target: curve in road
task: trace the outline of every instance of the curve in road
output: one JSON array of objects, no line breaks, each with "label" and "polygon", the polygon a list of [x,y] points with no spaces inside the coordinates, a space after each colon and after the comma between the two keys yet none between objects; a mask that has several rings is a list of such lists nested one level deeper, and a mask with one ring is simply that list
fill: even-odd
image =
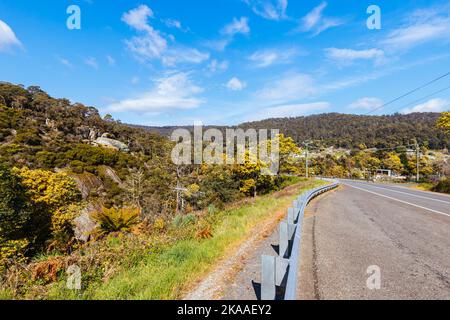
[{"label": "curve in road", "polygon": [[[339,190],[326,194],[315,200],[308,206],[303,228],[301,255],[302,259],[298,289],[299,299],[450,299],[450,205],[449,196],[418,191],[390,185],[348,181],[341,181],[342,185]],[[381,272],[381,289],[369,289],[367,282],[371,274],[367,273],[371,266],[378,266]]]}]

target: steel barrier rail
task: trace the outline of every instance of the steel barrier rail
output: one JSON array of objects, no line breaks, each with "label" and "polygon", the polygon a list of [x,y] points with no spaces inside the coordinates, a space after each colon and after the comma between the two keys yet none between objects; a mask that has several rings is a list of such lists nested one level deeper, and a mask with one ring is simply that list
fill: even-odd
[{"label": "steel barrier rail", "polygon": [[[296,300],[297,277],[297,273],[300,260],[300,251],[302,228],[304,211],[308,203],[315,197],[336,187],[340,184],[334,180],[327,180],[333,183],[308,191],[299,196],[293,203],[293,207],[288,209],[287,221],[282,221],[279,227],[280,233],[279,256],[277,257],[262,255],[262,262],[261,287],[261,300],[274,300],[276,297],[276,289],[285,283],[284,300]],[[292,249],[289,251],[289,243],[292,243]]]}]

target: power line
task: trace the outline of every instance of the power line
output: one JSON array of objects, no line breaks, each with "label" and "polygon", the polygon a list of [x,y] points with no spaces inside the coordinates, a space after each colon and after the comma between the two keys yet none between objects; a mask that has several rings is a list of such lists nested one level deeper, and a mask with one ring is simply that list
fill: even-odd
[{"label": "power line", "polygon": [[432,93],[428,95],[411,102],[399,108],[396,109],[399,110],[400,110],[411,106],[426,99],[450,89],[450,86],[447,87]]},{"label": "power line", "polygon": [[387,106],[411,94],[418,91],[423,88],[429,86],[429,85],[438,81],[441,79],[450,75],[450,72],[447,72],[447,73],[440,76],[416,88],[392,100],[367,112],[367,113],[364,114],[367,115],[378,110]]}]

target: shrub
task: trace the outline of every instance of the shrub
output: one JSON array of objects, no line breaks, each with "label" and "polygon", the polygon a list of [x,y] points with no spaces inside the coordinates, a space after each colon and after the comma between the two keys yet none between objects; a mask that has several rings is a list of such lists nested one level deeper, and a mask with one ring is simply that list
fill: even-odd
[{"label": "shrub", "polygon": [[186,226],[190,224],[193,224],[197,222],[197,216],[194,214],[188,214],[186,215],[176,215],[173,221],[173,225],[178,228]]},{"label": "shrub", "polygon": [[437,185],[433,188],[433,191],[444,193],[449,193],[450,195],[450,179],[448,178],[445,179],[440,181],[439,181]]},{"label": "shrub", "polygon": [[157,218],[153,224],[153,228],[156,230],[161,231],[165,228],[165,222],[163,218]]},{"label": "shrub", "polygon": [[111,232],[128,231],[135,225],[139,222],[140,212],[138,208],[129,207],[125,207],[118,209],[113,207],[109,208],[103,207],[101,210],[94,213],[92,217],[97,221],[98,221],[101,233],[106,234]]}]

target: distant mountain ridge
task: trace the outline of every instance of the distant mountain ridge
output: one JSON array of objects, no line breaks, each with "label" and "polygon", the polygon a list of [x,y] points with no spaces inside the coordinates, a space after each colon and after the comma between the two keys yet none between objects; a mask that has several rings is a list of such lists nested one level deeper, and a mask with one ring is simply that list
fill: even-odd
[{"label": "distant mountain ridge", "polygon": [[[441,113],[422,113],[383,115],[362,115],[330,113],[315,115],[284,118],[272,118],[260,121],[246,122],[230,128],[279,129],[281,133],[291,137],[299,144],[307,140],[312,140],[317,144],[324,146],[333,146],[347,148],[353,148],[363,144],[369,148],[376,147],[381,148],[409,144],[416,138],[420,144],[427,144],[430,149],[441,149],[450,147],[450,140],[441,130],[436,128],[436,122]],[[165,136],[170,136],[171,132],[178,128],[186,128],[192,130],[192,126],[168,126],[164,127],[146,126],[136,126],[144,129],[157,132]],[[212,127],[225,131],[226,126],[205,126],[205,129]]]}]

